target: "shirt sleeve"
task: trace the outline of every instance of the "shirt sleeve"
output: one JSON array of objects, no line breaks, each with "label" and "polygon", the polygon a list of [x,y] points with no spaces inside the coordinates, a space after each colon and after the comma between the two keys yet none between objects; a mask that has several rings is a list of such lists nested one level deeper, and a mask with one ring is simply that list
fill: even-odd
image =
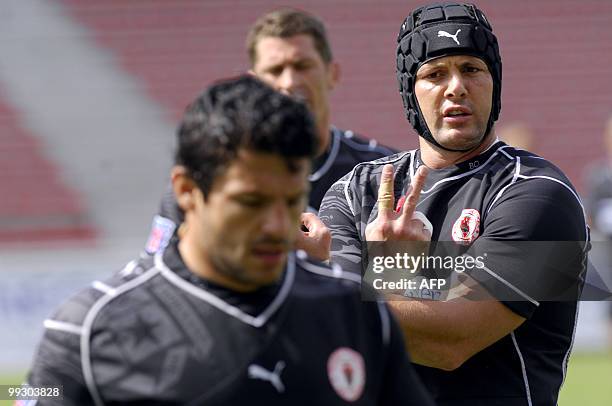
[{"label": "shirt sleeve", "polygon": [[586,266],[586,254],[588,246],[588,231],[581,203],[573,190],[559,181],[537,178],[517,182],[504,191],[503,195],[493,204],[484,219],[484,231],[471,247],[467,254],[483,259],[484,267],[472,270],[470,275],[479,282],[495,297],[520,316],[529,318],[542,301],[561,300],[577,301],[582,285],[582,280]]},{"label": "shirt sleeve", "polygon": [[34,386],[62,386],[63,399],[39,399],[36,404],[42,406],[85,406],[94,404],[85,383],[81,367],[80,346],[80,335],[76,333],[47,328],[39,346],[27,379],[28,384]]},{"label": "shirt sleeve", "polygon": [[330,262],[340,265],[343,270],[360,275],[362,274],[362,256],[363,254],[362,243],[356,224],[360,224],[351,210],[349,174],[338,181],[330,188],[323,199],[319,213],[320,218],[330,231],[332,238],[330,257]]}]

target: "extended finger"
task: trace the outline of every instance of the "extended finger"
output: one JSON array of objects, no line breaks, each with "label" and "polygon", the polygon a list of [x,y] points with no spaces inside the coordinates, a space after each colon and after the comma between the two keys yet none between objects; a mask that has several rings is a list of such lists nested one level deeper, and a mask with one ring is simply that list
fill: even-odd
[{"label": "extended finger", "polygon": [[406,197],[406,199],[402,209],[402,217],[404,222],[410,221],[414,212],[419,201],[421,192],[423,188],[428,172],[428,168],[423,165],[419,167],[414,176],[411,180],[410,190]]},{"label": "extended finger", "polygon": [[393,165],[387,164],[383,167],[378,194],[378,207],[379,217],[383,219],[387,219],[393,209],[394,201],[394,191],[393,184],[394,180]]}]

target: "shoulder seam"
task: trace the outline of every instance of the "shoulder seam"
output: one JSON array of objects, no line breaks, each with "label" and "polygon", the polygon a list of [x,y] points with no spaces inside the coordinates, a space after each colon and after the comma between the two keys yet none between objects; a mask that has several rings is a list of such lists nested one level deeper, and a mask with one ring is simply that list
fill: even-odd
[{"label": "shoulder seam", "polygon": [[[554,182],[559,184],[565,187],[573,196],[576,200],[580,207],[582,211],[583,216],[583,220],[585,227],[585,238],[589,239],[588,238],[589,234],[588,229],[588,225],[586,221],[587,218],[585,209],[581,199],[575,191],[567,184],[561,180],[557,179],[553,177],[541,175],[531,175],[533,176],[521,175],[520,173],[515,175],[516,178],[528,181],[534,179],[542,179]],[[517,183],[513,181],[513,183],[507,186],[506,188]],[[492,208],[492,205],[489,207]],[[585,247],[586,250],[586,244]]]},{"label": "shoulder seam", "polygon": [[115,296],[116,294],[116,288],[114,288],[98,280],[95,280],[91,285],[94,289],[104,294],[111,296]]},{"label": "shoulder seam", "polygon": [[347,131],[353,133],[352,131],[348,130],[343,131],[339,130],[342,134],[341,141],[350,147],[358,151],[375,152],[381,153],[385,156],[391,155],[397,153],[389,148],[379,143],[376,139],[370,138],[366,139],[366,143],[362,144],[354,140],[346,135]]},{"label": "shoulder seam", "polygon": [[62,331],[68,333],[75,334],[80,336],[83,332],[83,326],[72,323],[60,321],[52,319],[44,319],[43,325],[46,329],[53,330]]},{"label": "shoulder seam", "polygon": [[100,394],[96,386],[93,374],[93,369],[91,365],[90,354],[90,345],[89,341],[91,333],[91,329],[96,318],[101,309],[114,299],[122,294],[131,290],[146,282],[161,272],[153,266],[141,275],[114,288],[114,295],[106,294],[100,297],[90,308],[85,317],[83,322],[80,346],[81,354],[81,362],[82,372],[88,389],[96,406],[104,405]]},{"label": "shoulder seam", "polygon": [[349,195],[349,187],[351,182],[355,175],[355,171],[362,166],[368,165],[372,165],[377,166],[395,162],[402,159],[413,151],[406,151],[402,153],[399,153],[397,157],[392,160],[384,160],[384,158],[380,158],[376,160],[365,162],[360,163],[356,165],[350,173],[350,175],[346,181],[344,188],[344,193],[351,212],[354,217],[356,215],[353,209],[353,204],[352,200]]},{"label": "shoulder seam", "polygon": [[340,135],[337,134],[337,130],[332,128],[331,133],[331,149],[329,154],[326,160],[320,168],[316,172],[309,175],[309,181],[312,182],[318,181],[322,176],[326,174],[333,165],[338,154],[340,146],[341,139]]},{"label": "shoulder seam", "polygon": [[300,258],[298,258],[298,262],[303,269],[308,272],[323,276],[338,279],[342,279],[350,281],[356,283],[361,284],[361,277],[355,274],[346,272],[342,270],[340,266],[336,264],[331,264],[331,269],[323,267],[317,265]]},{"label": "shoulder seam", "polygon": [[[501,189],[490,204],[486,212],[488,214],[495,204],[501,197],[506,190],[511,186],[516,183],[517,178],[520,174],[520,157],[517,156],[513,161],[515,162],[515,169],[513,177],[510,182]],[[506,153],[502,151],[504,154]],[[506,156],[508,156],[507,153]]]}]

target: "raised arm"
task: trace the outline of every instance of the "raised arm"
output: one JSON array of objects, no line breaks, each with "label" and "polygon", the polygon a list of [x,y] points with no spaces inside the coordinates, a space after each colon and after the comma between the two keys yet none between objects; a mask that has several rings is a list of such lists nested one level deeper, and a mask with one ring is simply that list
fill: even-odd
[{"label": "raised arm", "polygon": [[[472,301],[459,298],[453,301],[445,302],[413,299],[409,300],[390,301],[389,304],[399,321],[405,336],[408,349],[415,363],[446,370],[452,370],[458,367],[470,357],[516,329],[525,319],[513,312],[501,303],[493,299],[486,301]],[[371,241],[428,241],[431,237],[428,226],[416,212],[416,207],[427,173],[426,167],[422,167],[417,171],[400,213],[394,212],[393,185],[393,167],[389,164],[383,170],[378,196],[379,214],[375,220],[366,227],[366,240]],[[332,256],[334,261],[337,254]]]}]

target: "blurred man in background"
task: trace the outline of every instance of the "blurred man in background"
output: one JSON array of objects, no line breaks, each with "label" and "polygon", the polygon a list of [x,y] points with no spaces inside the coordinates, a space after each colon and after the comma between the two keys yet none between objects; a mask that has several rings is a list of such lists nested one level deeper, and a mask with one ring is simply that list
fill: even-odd
[{"label": "blurred man in background", "polygon": [[603,159],[590,169],[587,179],[587,207],[593,229],[609,239],[612,239],[612,116],[606,123],[602,140],[604,149],[606,155]]},{"label": "blurred man in background", "polygon": [[503,141],[507,144],[514,147],[532,152],[535,152],[535,138],[531,129],[526,123],[518,122],[507,124],[501,127],[497,132],[499,139]]},{"label": "blurred man in background", "polygon": [[247,38],[247,49],[253,73],[276,89],[304,101],[314,115],[318,134],[321,144],[310,179],[312,187],[309,200],[309,209],[316,212],[319,208],[323,196],[334,182],[347,173],[358,163],[372,160],[397,152],[378,144],[376,141],[358,137],[351,131],[339,130],[331,125],[330,94],[340,80],[341,73],[339,64],[334,60],[325,27],[319,19],[305,12],[291,9],[284,9],[274,11],[259,18],[250,31]]},{"label": "blurred man in background", "polygon": [[[327,259],[329,244],[329,233],[314,214],[318,212],[322,198],[331,185],[342,176],[349,172],[356,164],[389,155],[396,151],[379,144],[375,141],[359,137],[351,131],[341,130],[331,125],[330,94],[340,80],[341,73],[339,64],[334,60],[324,24],[316,17],[303,11],[291,9],[280,9],[261,16],[249,31],[246,42],[246,47],[251,65],[250,72],[277,90],[305,102],[314,116],[320,145],[309,179],[311,187],[307,213],[302,216],[303,234],[299,236],[299,246],[318,259]],[[182,214],[175,204],[171,193],[167,193],[162,202],[160,212],[155,218],[150,236],[145,249],[146,253],[153,254],[165,246],[182,220]]]},{"label": "blurred man in background", "polygon": [[[431,243],[433,260],[439,251],[451,259],[448,279],[458,274],[467,281],[451,287],[464,288],[466,293],[449,300],[434,300],[454,291],[409,287],[397,301],[390,302],[404,330],[407,345],[419,373],[438,405],[473,406],[555,405],[563,381],[572,344],[587,247],[588,232],[580,200],[566,176],[553,165],[529,152],[513,148],[496,139],[494,126],[501,109],[502,66],[497,40],[484,13],[472,4],[451,3],[426,5],[413,11],[400,27],[396,55],[397,76],[406,116],[419,135],[420,148],[360,165],[332,186],[323,201],[319,216],[333,233],[331,261],[359,275],[366,273],[372,253],[371,248],[384,242],[390,250],[396,241]],[[454,264],[470,259],[484,265],[460,269]],[[481,300],[470,300],[476,292]],[[523,253],[526,246],[534,255]]]},{"label": "blurred man in background", "polygon": [[401,331],[383,303],[362,303],[358,279],[338,269],[320,266],[293,250],[299,230],[300,216],[307,202],[311,161],[318,151],[318,141],[311,116],[303,104],[277,92],[249,75],[213,85],[189,106],[178,131],[178,146],[172,176],[172,187],[179,206],[185,215],[180,242],[135,268],[129,268],[105,282],[97,281],[62,306],[45,324],[46,330],[27,381],[32,386],[63,386],[63,399],[39,399],[38,405],[84,406],[93,404],[186,405],[433,405],[406,356]]},{"label": "blurred man in background", "polygon": [[[587,195],[587,210],[594,233],[593,239],[602,241],[594,243],[603,245],[602,249],[594,250],[592,260],[595,264],[594,271],[600,275],[607,287],[608,293],[612,284],[612,242],[612,115],[606,122],[603,135],[603,145],[606,156],[599,162],[589,168],[586,175]],[[608,303],[608,329],[609,345],[612,349],[612,303]]]}]

